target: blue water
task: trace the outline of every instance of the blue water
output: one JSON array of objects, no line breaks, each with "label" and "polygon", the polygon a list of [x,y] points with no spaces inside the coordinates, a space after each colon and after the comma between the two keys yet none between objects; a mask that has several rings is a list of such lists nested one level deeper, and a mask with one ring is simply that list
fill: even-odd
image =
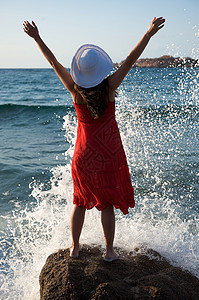
[{"label": "blue water", "polygon": [[[70,167],[75,142],[77,121],[71,97],[62,85],[52,69],[0,69],[0,235],[1,244],[0,253],[0,299],[39,299],[39,290],[38,277],[48,255],[59,248],[70,247],[70,216],[73,190]],[[135,194],[136,207],[125,217],[120,211],[116,211],[116,230],[115,245],[130,250],[140,246],[142,252],[147,247],[151,247],[162,254],[173,264],[188,270],[199,277],[199,230],[198,226],[199,198],[199,145],[198,141],[199,131],[199,78],[198,69],[132,69],[119,88],[116,103],[116,115],[126,153]],[[99,212],[93,209],[87,215],[81,238],[82,243],[104,245]]]}]

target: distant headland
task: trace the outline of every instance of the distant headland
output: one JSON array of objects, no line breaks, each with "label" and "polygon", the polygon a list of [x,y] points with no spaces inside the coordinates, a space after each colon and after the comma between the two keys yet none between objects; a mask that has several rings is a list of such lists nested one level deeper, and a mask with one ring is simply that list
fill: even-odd
[{"label": "distant headland", "polygon": [[[167,55],[165,55],[158,58],[149,58],[141,59],[137,60],[133,67],[144,68],[171,68],[184,67],[188,68],[193,67],[199,67],[199,60],[188,57],[174,57]],[[115,63],[114,66],[117,67],[122,64],[123,60],[121,63]]]}]

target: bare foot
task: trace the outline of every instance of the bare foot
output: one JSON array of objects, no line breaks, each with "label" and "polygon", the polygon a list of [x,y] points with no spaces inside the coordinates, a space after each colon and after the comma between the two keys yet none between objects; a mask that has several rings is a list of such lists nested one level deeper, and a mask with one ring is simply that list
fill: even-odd
[{"label": "bare foot", "polygon": [[79,252],[80,248],[78,245],[78,247],[72,246],[70,248],[70,257],[75,258],[77,258],[79,256]]},{"label": "bare foot", "polygon": [[112,249],[113,250],[107,250],[104,257],[104,261],[108,261],[109,262],[119,259],[119,255]]}]

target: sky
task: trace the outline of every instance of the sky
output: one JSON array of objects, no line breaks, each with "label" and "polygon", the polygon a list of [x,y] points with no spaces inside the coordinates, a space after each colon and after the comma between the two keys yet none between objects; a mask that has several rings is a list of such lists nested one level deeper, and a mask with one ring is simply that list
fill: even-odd
[{"label": "sky", "polygon": [[158,17],[161,16],[166,19],[165,27],[152,37],[141,58],[152,58],[167,55],[199,58],[199,0],[169,0],[165,1],[159,0],[142,0],[138,1],[130,0],[80,0],[58,0],[54,1],[50,0],[37,0],[31,1],[17,0],[0,0],[0,68],[49,68],[50,66],[41,53],[34,40],[29,37],[24,33],[22,24],[24,20],[35,21],[39,29],[40,35],[59,61],[66,67],[70,67],[72,58],[77,49],[83,44],[89,43],[98,45],[104,49],[111,57],[114,62],[119,62],[124,59],[142,37],[147,30],[154,16]]}]

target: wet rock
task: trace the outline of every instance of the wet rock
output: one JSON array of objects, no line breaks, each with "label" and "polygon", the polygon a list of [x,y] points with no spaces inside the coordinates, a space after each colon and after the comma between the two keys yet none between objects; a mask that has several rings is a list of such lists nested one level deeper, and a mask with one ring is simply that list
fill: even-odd
[{"label": "wet rock", "polygon": [[140,300],[151,299],[180,300],[184,299],[189,300],[199,300],[199,280],[191,274],[176,267],[172,266],[162,257],[156,252],[150,249],[136,249],[130,253],[120,251],[120,259],[110,263],[103,261],[101,248],[84,245],[81,250],[79,258],[75,259],[70,258],[69,253],[69,249],[61,250],[49,256],[40,274],[39,283],[40,281],[40,292],[41,300],[59,300],[65,299],[80,300],[103,300],[132,299]]}]

